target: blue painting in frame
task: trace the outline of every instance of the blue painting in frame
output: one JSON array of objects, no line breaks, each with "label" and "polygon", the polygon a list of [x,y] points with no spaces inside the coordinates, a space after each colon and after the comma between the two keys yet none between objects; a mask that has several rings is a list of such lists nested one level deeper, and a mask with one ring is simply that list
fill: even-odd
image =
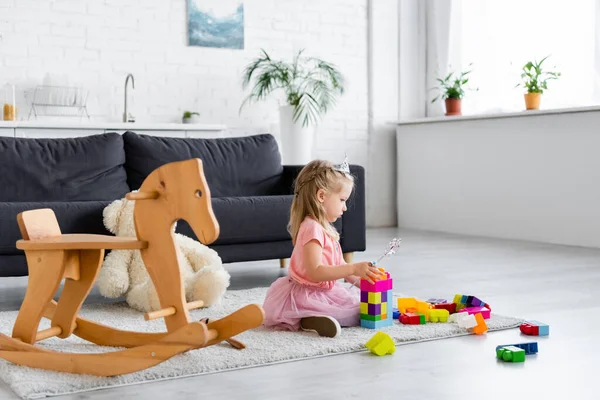
[{"label": "blue painting in frame", "polygon": [[195,46],[219,48],[240,49],[244,49],[244,5],[242,0],[188,0],[188,42],[190,46]]}]

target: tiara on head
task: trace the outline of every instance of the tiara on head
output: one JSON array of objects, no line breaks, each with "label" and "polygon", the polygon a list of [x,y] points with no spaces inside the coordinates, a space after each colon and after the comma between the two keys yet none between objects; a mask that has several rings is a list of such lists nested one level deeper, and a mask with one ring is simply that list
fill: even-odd
[{"label": "tiara on head", "polygon": [[346,174],[350,174],[350,170],[348,160],[347,154],[345,154],[345,158],[342,164],[337,164],[333,166],[333,168],[334,170],[342,172]]}]

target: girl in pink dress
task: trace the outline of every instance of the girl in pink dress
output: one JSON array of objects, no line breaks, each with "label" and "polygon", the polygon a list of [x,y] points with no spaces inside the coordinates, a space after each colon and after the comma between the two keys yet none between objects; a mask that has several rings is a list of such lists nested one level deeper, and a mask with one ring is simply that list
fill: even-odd
[{"label": "girl in pink dress", "polygon": [[264,326],[295,331],[300,329],[316,331],[320,336],[335,337],[341,332],[340,326],[357,326],[360,322],[360,292],[344,286],[338,279],[343,279],[359,287],[361,277],[372,283],[381,272],[369,262],[349,264],[345,263],[339,241],[339,234],[332,225],[346,210],[346,202],[351,194],[354,183],[346,160],[341,166],[335,166],[326,161],[316,160],[306,165],[296,179],[290,218],[288,227],[294,246],[290,261],[289,276],[277,279],[268,290],[263,306],[265,313]]}]

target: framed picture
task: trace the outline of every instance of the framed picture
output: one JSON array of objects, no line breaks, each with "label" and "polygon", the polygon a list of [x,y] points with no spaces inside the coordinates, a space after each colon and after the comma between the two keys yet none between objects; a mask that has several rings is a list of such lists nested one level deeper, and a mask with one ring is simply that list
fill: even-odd
[{"label": "framed picture", "polygon": [[219,48],[244,49],[244,6],[242,0],[188,0],[188,42],[190,46],[195,46]]}]

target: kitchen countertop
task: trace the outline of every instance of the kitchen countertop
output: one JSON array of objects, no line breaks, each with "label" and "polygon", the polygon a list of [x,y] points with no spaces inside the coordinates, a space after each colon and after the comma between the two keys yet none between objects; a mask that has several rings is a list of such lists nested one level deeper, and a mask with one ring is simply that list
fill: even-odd
[{"label": "kitchen countertop", "polygon": [[205,130],[209,131],[222,130],[226,129],[226,125],[216,124],[193,124],[154,122],[137,122],[131,123],[117,122],[85,121],[81,122],[65,121],[0,121],[0,128],[28,128],[51,129],[96,129],[133,130],[171,130],[194,131],[201,131]]}]

